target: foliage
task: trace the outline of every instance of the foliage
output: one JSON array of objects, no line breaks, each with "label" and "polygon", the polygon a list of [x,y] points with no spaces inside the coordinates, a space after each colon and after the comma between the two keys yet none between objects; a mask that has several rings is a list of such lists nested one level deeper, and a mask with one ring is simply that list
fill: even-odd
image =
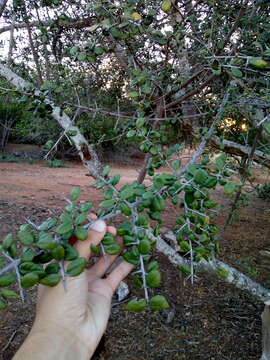
[{"label": "foliage", "polygon": [[17,157],[11,154],[0,153],[0,162],[5,163],[5,162],[10,163],[18,163],[19,161]]},{"label": "foliage", "polygon": [[68,168],[68,165],[63,163],[61,160],[55,159],[53,160],[49,160],[44,163],[44,166],[52,168]]},{"label": "foliage", "polygon": [[268,183],[265,184],[257,186],[256,191],[257,191],[257,195],[258,197],[264,199],[262,200],[266,200],[270,199],[270,184]]}]

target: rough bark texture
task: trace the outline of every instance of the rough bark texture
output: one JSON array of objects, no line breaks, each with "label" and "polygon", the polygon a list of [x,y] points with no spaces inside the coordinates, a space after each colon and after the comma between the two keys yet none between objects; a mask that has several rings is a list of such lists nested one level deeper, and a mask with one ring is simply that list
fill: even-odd
[{"label": "rough bark texture", "polygon": [[[48,98],[44,101],[49,104],[50,104],[53,110],[52,115],[56,121],[60,124],[65,131],[72,130],[76,130],[77,134],[71,138],[74,143],[78,151],[82,161],[85,167],[89,170],[90,174],[94,177],[100,176],[102,170],[102,166],[95,151],[93,149],[88,143],[84,136],[82,135],[77,127],[73,125],[71,119],[57,106]],[[23,79],[13,72],[7,67],[1,64],[0,65],[0,75],[7,79],[10,83],[18,89],[23,89],[32,88],[31,84]],[[35,90],[35,95],[38,96],[42,93],[38,90]]]},{"label": "rough bark texture", "polygon": [[265,305],[264,311],[263,312],[261,316],[262,320],[262,338],[263,336],[262,343],[263,351],[262,356],[260,360],[270,360],[270,305]]}]

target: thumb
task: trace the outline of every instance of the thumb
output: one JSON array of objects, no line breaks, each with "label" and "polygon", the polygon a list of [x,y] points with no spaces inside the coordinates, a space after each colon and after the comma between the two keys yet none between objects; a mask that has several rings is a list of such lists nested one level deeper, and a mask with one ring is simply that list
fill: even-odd
[{"label": "thumb", "polygon": [[102,220],[96,220],[89,228],[89,232],[88,230],[89,236],[87,237],[89,238],[84,241],[79,241],[76,243],[76,247],[81,257],[87,258],[87,260],[90,256],[91,252],[90,246],[93,245],[98,245],[101,241],[106,233],[107,229],[106,223]]}]

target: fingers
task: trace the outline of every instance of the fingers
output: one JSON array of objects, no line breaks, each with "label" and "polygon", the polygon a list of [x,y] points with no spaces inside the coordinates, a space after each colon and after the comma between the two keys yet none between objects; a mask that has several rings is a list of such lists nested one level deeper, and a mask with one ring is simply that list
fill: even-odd
[{"label": "fingers", "polygon": [[80,241],[75,245],[81,257],[89,258],[91,253],[90,247],[93,243],[93,245],[97,245],[100,243],[104,236],[107,231],[107,227],[105,222],[102,220],[97,220],[90,226],[88,239],[84,241]]},{"label": "fingers", "polygon": [[133,270],[134,267],[135,266],[125,261],[122,261],[109,275],[106,280],[110,287],[112,288],[113,292],[115,291],[121,281]]}]

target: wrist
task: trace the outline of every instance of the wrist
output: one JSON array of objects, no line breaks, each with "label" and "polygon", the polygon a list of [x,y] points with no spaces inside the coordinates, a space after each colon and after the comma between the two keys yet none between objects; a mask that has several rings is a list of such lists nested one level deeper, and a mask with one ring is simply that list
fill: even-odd
[{"label": "wrist", "polygon": [[76,359],[85,360],[89,360],[95,349],[92,349],[81,341],[73,332],[54,324],[37,324],[35,323],[24,343],[15,355],[14,360],[33,360],[31,359],[40,360],[46,359],[55,360],[72,360]]}]

